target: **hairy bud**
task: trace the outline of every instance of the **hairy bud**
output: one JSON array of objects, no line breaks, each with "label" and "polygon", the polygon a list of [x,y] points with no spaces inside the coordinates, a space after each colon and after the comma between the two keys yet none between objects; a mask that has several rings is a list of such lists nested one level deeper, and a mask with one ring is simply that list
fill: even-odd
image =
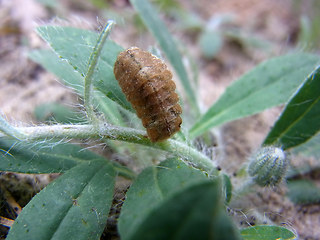
[{"label": "hairy bud", "polygon": [[263,147],[253,156],[249,164],[248,169],[248,173],[258,185],[263,186],[274,186],[281,182],[286,173],[288,164],[288,159],[285,152],[281,148],[273,147]]}]

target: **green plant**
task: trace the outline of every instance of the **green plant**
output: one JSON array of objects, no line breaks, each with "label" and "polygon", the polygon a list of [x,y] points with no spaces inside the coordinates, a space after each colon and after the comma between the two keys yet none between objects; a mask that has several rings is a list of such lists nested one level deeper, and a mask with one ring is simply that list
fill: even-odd
[{"label": "green plant", "polygon": [[[257,182],[261,185],[278,184],[285,176],[286,167],[274,172],[282,176],[269,174],[271,169],[247,172],[243,187],[234,189],[227,174],[218,170],[215,161],[196,148],[193,143],[201,137],[206,141],[212,128],[227,122],[257,113],[270,107],[286,103],[285,109],[262,145],[271,145],[281,147],[279,158],[287,164],[286,155],[281,151],[288,150],[305,142],[319,131],[319,95],[320,79],[319,56],[305,53],[294,53],[272,59],[261,64],[232,84],[215,104],[202,115],[197,98],[196,83],[191,81],[184,66],[175,41],[157,15],[155,10],[148,1],[131,0],[133,5],[155,38],[178,75],[186,97],[182,102],[184,109],[190,110],[184,112],[182,130],[175,138],[159,143],[151,143],[142,127],[131,106],[126,99],[113,75],[113,65],[122,47],[107,38],[113,23],[109,22],[100,34],[89,31],[67,27],[51,26],[42,26],[37,29],[39,35],[51,46],[52,50],[36,50],[29,56],[49,71],[57,75],[65,85],[70,86],[83,98],[87,119],[79,124],[63,124],[28,127],[13,127],[1,116],[0,121],[0,143],[1,153],[0,170],[25,173],[64,173],[58,179],[50,184],[32,199],[18,217],[8,235],[8,239],[99,239],[105,227],[112,201],[117,175],[133,181],[122,207],[118,225],[121,239],[246,239],[292,239],[296,237],[294,233],[282,227],[268,225],[239,230],[224,209],[236,198],[246,193],[250,187]],[[64,141],[70,139],[94,139],[108,145],[114,152],[125,154],[129,151],[137,153],[131,159],[141,171],[139,174],[130,169],[84,148]],[[274,148],[263,148],[263,154],[272,154],[264,159],[274,159]],[[257,158],[252,157],[251,161],[261,161],[261,152]],[[262,184],[266,176],[272,178]]]},{"label": "green plant", "polygon": [[315,50],[319,48],[320,31],[319,30],[318,26],[320,22],[320,18],[318,14],[320,7],[319,1],[313,0],[311,1],[306,5],[303,4],[303,1],[299,0],[297,0],[293,1],[294,5],[293,4],[296,14],[300,15],[300,29],[298,37],[298,41],[302,48],[308,50]]}]

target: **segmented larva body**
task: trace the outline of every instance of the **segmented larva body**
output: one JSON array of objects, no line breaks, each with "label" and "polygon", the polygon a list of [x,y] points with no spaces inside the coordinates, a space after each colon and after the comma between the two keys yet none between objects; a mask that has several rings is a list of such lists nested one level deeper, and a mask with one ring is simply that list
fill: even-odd
[{"label": "segmented larva body", "polygon": [[136,111],[138,116],[142,121],[143,126],[146,128],[149,139],[153,142],[162,141],[169,138],[175,133],[180,130],[180,126],[182,122],[180,115],[182,112],[181,106],[178,104],[179,98],[175,91],[176,87],[174,82],[172,80],[172,74],[168,69],[165,63],[160,59],[148,52],[135,47],[132,47],[119,54],[114,66],[114,74],[127,99]]}]

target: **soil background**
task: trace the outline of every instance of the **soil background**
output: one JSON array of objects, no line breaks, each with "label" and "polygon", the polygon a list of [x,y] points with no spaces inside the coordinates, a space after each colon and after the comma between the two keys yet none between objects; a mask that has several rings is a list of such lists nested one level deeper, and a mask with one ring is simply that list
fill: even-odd
[{"label": "soil background", "polygon": [[[128,1],[102,1],[107,8],[97,7],[92,3],[101,1],[83,1],[67,0],[48,1],[49,6],[35,0],[0,0],[0,112],[13,124],[19,126],[29,126],[37,123],[34,114],[34,108],[40,104],[56,102],[72,106],[77,104],[77,98],[72,92],[57,81],[56,77],[46,71],[40,66],[28,59],[28,53],[33,49],[47,47],[45,43],[36,35],[35,28],[40,25],[47,24],[67,25],[99,31],[107,18],[116,18],[117,24],[110,37],[124,47],[136,46],[146,49],[146,46],[155,44],[154,40],[140,23]],[[299,45],[298,38],[300,31],[300,17],[304,14],[309,16],[312,12],[312,1],[304,1],[300,8],[296,5],[299,1],[284,0],[280,1],[274,0],[213,0],[183,1],[176,1],[179,9],[196,16],[206,25],[211,17],[224,16],[231,16],[231,21],[224,25],[222,29],[236,29],[247,36],[260,40],[266,44],[261,47],[256,47],[229,36],[225,37],[221,48],[213,59],[206,59],[201,52],[198,41],[200,29],[186,28],[181,21],[172,14],[173,7],[166,8],[166,3],[175,1],[157,1],[163,9],[163,17],[175,37],[180,40],[199,68],[199,96],[203,103],[204,110],[216,101],[230,83],[265,59],[286,53],[294,49],[307,47]],[[296,231],[301,239],[320,239],[320,205],[294,205],[285,196],[287,190],[284,182],[279,188],[258,189],[247,197],[249,201],[242,201],[237,208],[232,210],[240,225],[246,226],[266,222],[267,217],[273,222],[287,227]],[[260,145],[281,111],[281,106],[253,116],[226,124],[217,129],[218,145],[214,153],[222,169],[230,175],[236,174],[240,166]],[[9,203],[19,209],[12,216],[18,215],[20,206],[24,206],[33,195],[57,175],[28,175],[4,173],[1,176],[1,192],[12,194]],[[14,196],[12,189],[15,185],[24,190],[25,197],[19,196],[19,202]],[[319,185],[320,174],[310,177]],[[314,161],[311,159],[293,159],[293,164],[302,161]],[[312,52],[320,52],[316,47]],[[2,230],[4,238],[6,228]]]}]

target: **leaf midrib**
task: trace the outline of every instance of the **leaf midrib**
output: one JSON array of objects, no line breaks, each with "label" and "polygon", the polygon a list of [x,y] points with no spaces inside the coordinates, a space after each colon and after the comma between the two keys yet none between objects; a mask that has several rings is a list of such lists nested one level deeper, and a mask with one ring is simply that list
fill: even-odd
[{"label": "leaf midrib", "polygon": [[[280,79],[284,79],[282,78],[286,76],[284,76],[277,81],[274,81],[269,84],[264,85],[262,88],[258,89],[258,91],[253,91],[250,95],[246,95],[246,96],[247,97],[243,98],[234,99],[232,104],[218,112],[209,119],[211,120],[205,121],[207,122],[201,124],[201,127],[194,128],[196,129],[192,131],[192,129],[191,127],[190,135],[194,135],[195,130],[199,129],[202,131],[197,130],[199,131],[196,132],[202,132],[204,131],[200,129],[205,129],[212,124],[210,123],[212,122],[220,116],[226,114],[236,106],[244,102],[253,95],[262,90],[275,84],[279,83]],[[309,65],[311,63],[307,62],[299,67],[300,68],[296,68],[289,74],[292,74],[298,71],[301,71],[301,68],[303,68]],[[206,114],[202,117],[204,118],[206,115]],[[202,120],[198,121],[201,122],[201,121]],[[212,127],[216,125],[211,126]]]},{"label": "leaf midrib", "polygon": [[[83,192],[83,191],[90,182],[99,172],[104,171],[105,171],[105,169],[104,167],[100,168],[97,165],[98,171],[93,172],[92,176],[89,178],[87,182],[83,186],[77,195],[76,194],[75,200],[76,200],[80,197]],[[72,207],[73,207],[73,204],[72,199],[69,206],[67,209],[59,222],[56,226],[51,233],[52,233],[49,239],[53,239],[52,238],[57,231],[61,225],[63,221],[68,214]]]},{"label": "leaf midrib", "polygon": [[[288,125],[287,128],[284,129],[277,139],[280,139],[296,125],[296,123],[298,123],[303,117],[304,119],[304,116],[310,112],[309,110],[313,108],[313,106],[317,104],[320,98],[320,97],[319,97],[315,99],[311,105],[307,108],[306,109],[296,120],[291,123],[293,124]],[[271,143],[271,144],[275,142],[276,142],[276,140]]]}]

